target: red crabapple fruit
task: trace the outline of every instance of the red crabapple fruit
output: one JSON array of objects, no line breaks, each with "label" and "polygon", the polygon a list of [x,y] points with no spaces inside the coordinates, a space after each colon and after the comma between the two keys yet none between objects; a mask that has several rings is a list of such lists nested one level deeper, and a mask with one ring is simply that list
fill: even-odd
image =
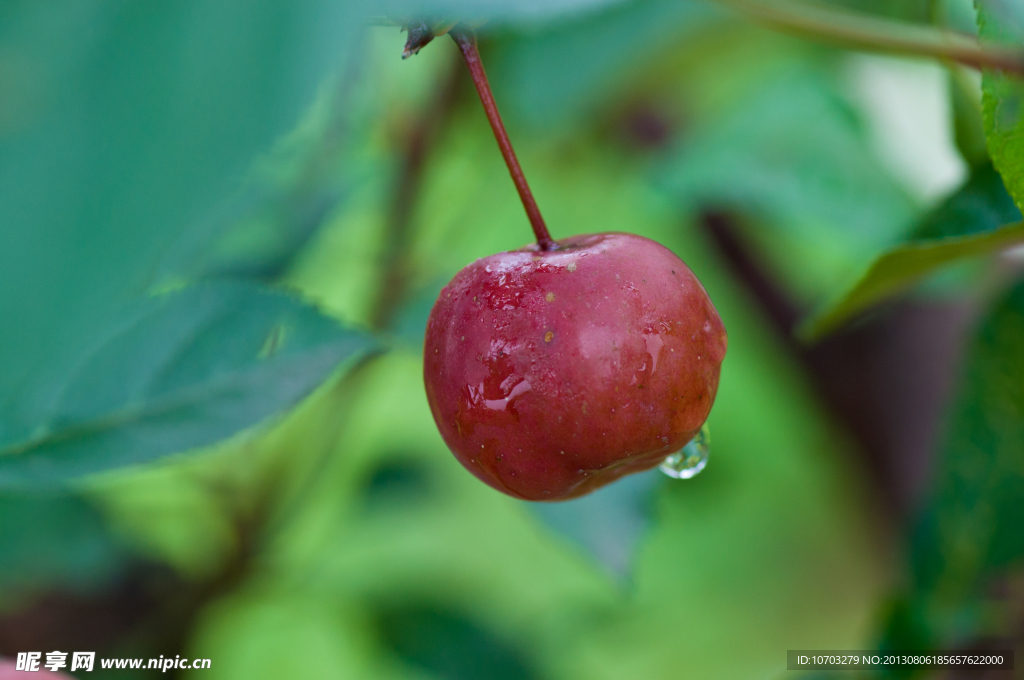
[{"label": "red crabapple fruit", "polygon": [[714,401],[727,342],[724,326],[703,287],[682,260],[655,241],[622,232],[571,237],[544,251],[536,245],[483,258],[466,267],[444,288],[429,317],[425,343],[425,387],[431,410],[445,442],[464,466],[486,484],[515,497],[539,502],[578,497],[625,475],[654,467],[683,447],[701,430]]},{"label": "red crabapple fruit", "polygon": [[424,24],[410,30],[404,56],[413,54],[434,37],[433,30],[448,31],[461,51],[538,242],[534,245],[486,257],[467,266],[443,289],[432,310],[426,330],[424,375],[427,399],[442,437],[460,462],[482,481],[511,496],[536,502],[576,498],[628,474],[649,469],[663,463],[671,475],[686,479],[702,469],[706,448],[703,440],[676,456],[700,432],[713,404],[727,343],[724,327],[704,288],[681,259],[653,240],[625,233],[584,234],[556,242],[551,238],[507,135],[485,74],[473,32],[461,24],[443,27]]}]

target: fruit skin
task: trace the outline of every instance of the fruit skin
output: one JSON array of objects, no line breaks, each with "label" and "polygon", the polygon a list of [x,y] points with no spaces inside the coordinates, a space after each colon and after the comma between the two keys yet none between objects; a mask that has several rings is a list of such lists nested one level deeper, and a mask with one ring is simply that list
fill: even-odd
[{"label": "fruit skin", "polygon": [[707,418],[717,391],[720,365],[726,352],[727,336],[719,316],[699,281],[677,255],[652,240],[626,233],[603,233],[562,239],[555,250],[541,252],[536,245],[479,259],[459,272],[442,291],[431,312],[426,331],[424,376],[428,401],[442,437],[460,462],[483,482],[516,498],[538,501],[563,500],[581,496],[624,475],[652,468],[693,438]]}]

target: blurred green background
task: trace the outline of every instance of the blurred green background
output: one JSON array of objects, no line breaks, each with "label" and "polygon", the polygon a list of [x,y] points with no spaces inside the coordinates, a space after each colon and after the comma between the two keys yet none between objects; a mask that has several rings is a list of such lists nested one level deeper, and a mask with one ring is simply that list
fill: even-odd
[{"label": "blurred green background", "polygon": [[[0,603],[0,656],[27,651],[97,651],[99,657],[207,657],[212,669],[177,674],[210,678],[568,679],[784,677],[787,649],[1020,649],[1024,634],[1024,303],[1020,252],[1024,165],[1024,84],[1011,74],[975,72],[949,62],[854,53],[768,30],[721,6],[696,0],[399,2],[184,0],[172,3],[0,1]],[[568,504],[530,505],[493,492],[462,469],[437,434],[422,387],[421,345],[426,317],[441,286],[471,260],[528,242],[529,226],[454,44],[441,38],[405,62],[400,21],[412,16],[483,17],[480,48],[511,137],[554,237],[613,229],[647,235],[677,252],[702,280],[730,332],[705,472],[686,482],[647,472]],[[825,8],[976,33],[976,9],[961,0],[850,0]],[[1024,14],[1015,3],[992,0],[979,6],[983,39],[1024,45]],[[148,677],[147,672],[97,670],[89,676]]]}]

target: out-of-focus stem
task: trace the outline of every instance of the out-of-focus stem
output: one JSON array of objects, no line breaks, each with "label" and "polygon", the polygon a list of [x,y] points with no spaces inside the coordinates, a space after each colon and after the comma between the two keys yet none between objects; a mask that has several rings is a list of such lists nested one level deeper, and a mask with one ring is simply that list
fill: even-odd
[{"label": "out-of-focus stem", "polygon": [[734,9],[746,16],[771,28],[803,37],[837,44],[845,47],[867,51],[942,59],[956,62],[978,69],[993,69],[1024,76],[1024,50],[996,45],[984,45],[971,36],[923,25],[909,24],[836,9],[784,0],[715,0],[720,4]]},{"label": "out-of-focus stem", "polygon": [[456,102],[463,69],[453,54],[453,58],[447,72],[433,90],[433,98],[418,115],[405,140],[400,160],[400,167],[392,196],[390,213],[387,219],[380,263],[381,279],[378,289],[378,295],[370,320],[372,326],[379,330],[387,330],[407,293],[413,272],[412,253],[412,226],[414,209],[420,196],[427,160],[449,121]]},{"label": "out-of-focus stem", "polygon": [[550,235],[510,142],[488,82],[478,51],[475,34],[460,27],[450,31],[451,36],[458,46],[465,60],[502,154],[526,211],[538,244],[542,250],[550,250],[556,246]]}]

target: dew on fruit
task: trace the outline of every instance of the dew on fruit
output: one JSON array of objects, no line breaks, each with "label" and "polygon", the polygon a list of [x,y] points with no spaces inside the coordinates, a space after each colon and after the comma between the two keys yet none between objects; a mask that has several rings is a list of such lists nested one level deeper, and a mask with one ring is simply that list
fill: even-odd
[{"label": "dew on fruit", "polygon": [[665,474],[676,479],[689,479],[700,473],[707,465],[710,447],[710,433],[706,423],[697,435],[682,449],[666,457],[658,468]]},{"label": "dew on fruit", "polygon": [[574,262],[570,263],[567,267],[567,269],[570,273],[575,271],[577,267],[576,263]]},{"label": "dew on fruit", "polygon": [[[530,391],[532,387],[528,381],[524,379],[519,382],[509,391],[508,396],[502,399],[490,400],[483,400],[484,405],[489,409],[497,411],[503,411],[507,410],[508,406],[513,399],[520,395]],[[480,392],[482,395],[482,388]]]},{"label": "dew on fruit", "polygon": [[661,336],[655,333],[645,333],[643,336],[646,350],[653,362],[651,373],[653,375],[657,368],[658,360],[661,351],[665,343]]}]

